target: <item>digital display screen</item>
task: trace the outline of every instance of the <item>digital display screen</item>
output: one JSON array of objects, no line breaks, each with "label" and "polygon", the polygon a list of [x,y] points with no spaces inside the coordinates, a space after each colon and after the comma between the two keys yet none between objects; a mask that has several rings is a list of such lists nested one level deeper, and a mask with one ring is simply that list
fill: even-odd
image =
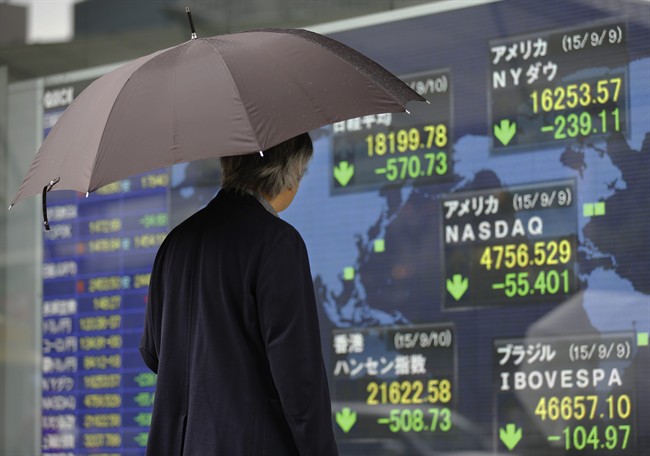
[{"label": "digital display screen", "polygon": [[[156,252],[169,228],[169,172],[163,169],[110,184],[89,195],[68,191],[57,191],[48,193],[48,214],[52,229],[44,233],[42,332],[42,451],[44,455],[76,454],[141,455],[146,445],[155,391],[156,376],[143,365],[138,349],[143,325],[150,273]],[[46,135],[66,107],[92,80],[44,88],[44,130]]]},{"label": "digital display screen", "polygon": [[520,305],[529,302],[561,302],[577,291],[577,278],[575,270],[577,228],[577,216],[573,199],[575,195],[575,181],[562,181],[530,186],[492,189],[468,193],[458,192],[442,197],[443,219],[445,293],[443,303],[446,309],[498,305],[513,301]]},{"label": "digital display screen", "polygon": [[[328,32],[389,68],[430,102],[408,105],[409,113],[381,114],[343,121],[312,132],[315,154],[293,205],[280,215],[300,231],[308,248],[321,324],[321,337],[332,398],[332,421],[341,455],[511,454],[541,456],[570,455],[639,455],[650,454],[650,229],[650,17],[647,4],[631,1],[591,2],[504,0]],[[178,165],[114,183],[90,195],[52,191],[48,197],[51,230],[44,236],[42,444],[43,455],[143,455],[155,392],[155,376],[146,369],[138,352],[151,267],[158,246],[172,227],[207,203],[218,191],[219,171],[216,160]],[[44,130],[48,131],[68,103],[90,80],[45,88]]]},{"label": "digital display screen", "polygon": [[52,192],[49,208],[52,230],[46,233],[44,242],[43,293],[42,454],[97,454],[98,450],[112,454],[141,454],[147,440],[147,429],[150,422],[156,376],[143,366],[138,349],[143,323],[151,267],[156,250],[164,238],[168,225],[167,194],[168,177],[166,173],[156,173],[127,180],[104,188],[89,197],[68,192]]},{"label": "digital display screen", "polygon": [[491,62],[490,68],[492,82],[489,88],[492,131],[492,149],[496,153],[545,145],[552,147],[555,142],[569,143],[578,138],[603,138],[609,133],[622,133],[627,137],[629,91],[628,84],[627,28],[625,21],[608,22],[588,26],[580,25],[563,30],[553,30],[489,41]]},{"label": "digital display screen", "polygon": [[399,183],[407,180],[417,183],[448,182],[453,174],[453,163],[450,159],[451,111],[451,78],[449,72],[442,71],[401,78],[425,98],[429,104],[414,104],[408,114],[404,113],[371,115],[333,124],[333,151],[332,194],[343,194],[355,191],[378,189],[390,183]]}]

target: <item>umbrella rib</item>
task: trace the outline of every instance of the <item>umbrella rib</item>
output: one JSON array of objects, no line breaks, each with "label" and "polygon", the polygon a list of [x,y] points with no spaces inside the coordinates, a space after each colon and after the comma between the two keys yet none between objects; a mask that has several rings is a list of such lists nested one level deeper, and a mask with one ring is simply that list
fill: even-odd
[{"label": "umbrella rib", "polygon": [[122,95],[125,89],[133,77],[135,73],[145,65],[153,60],[161,54],[169,49],[161,50],[149,56],[150,58],[144,61],[136,68],[131,73],[119,89],[117,94],[114,99],[113,103],[104,123],[104,128],[102,129],[102,133],[97,144],[97,154],[96,154],[91,167],[91,175],[88,183],[87,192],[95,191],[95,190],[100,187],[93,183],[93,178],[94,172],[97,166],[100,155],[101,145],[103,142],[107,129],[106,127],[115,109],[118,100]]},{"label": "umbrella rib", "polygon": [[[370,81],[373,81],[373,79],[366,69],[360,66],[355,65],[347,60],[337,53],[331,51],[331,49],[320,43],[314,41],[310,41],[314,44],[324,49],[325,49],[337,58],[342,61],[356,69],[357,71]],[[399,105],[402,105],[400,98],[393,93],[386,89],[383,84],[377,84],[378,87]],[[376,65],[386,71],[384,68],[378,64]],[[401,108],[405,111],[407,110],[404,107]]]},{"label": "umbrella rib", "polygon": [[90,178],[88,183],[87,192],[95,191],[98,187],[94,188],[93,179],[94,172],[98,163],[100,155],[101,145],[103,143],[104,137],[106,134],[106,128],[117,103],[116,104],[117,100],[123,92],[125,87],[131,79],[133,72],[127,79],[127,81],[120,88],[117,95],[105,120],[101,135],[97,144],[97,153],[94,158],[91,168],[91,173]]},{"label": "umbrella rib", "polygon": [[[177,135],[176,134],[177,124],[175,115],[176,107],[176,89],[177,75],[179,68],[176,64],[173,71],[172,88],[172,101],[171,114],[172,118],[171,139],[171,165],[176,164],[176,157],[177,153],[176,140]],[[193,39],[189,42],[185,42],[186,46],[182,50],[178,57],[179,61],[181,57],[187,51],[189,47],[188,43],[191,43],[195,40]]]},{"label": "umbrella rib", "polygon": [[[254,137],[260,153],[262,151],[262,147],[259,142],[258,136],[251,122],[249,113],[241,95],[239,88],[228,67],[225,60],[221,54],[211,43],[204,39],[199,39],[199,41],[205,44],[211,48],[214,52],[220,58],[224,65],[224,67],[236,91],[239,98],[242,102],[241,104],[245,112],[248,123],[250,130]],[[255,150],[250,152],[256,152]]]},{"label": "umbrella rib", "polygon": [[[336,49],[339,48],[356,57],[370,67],[384,74],[387,78],[399,80],[400,79],[381,65],[358,51],[342,43],[324,35],[318,35],[303,29],[294,29],[269,28],[258,30],[273,33],[282,34],[284,33],[304,38],[307,41],[325,50],[346,64],[352,67],[371,81],[376,80],[364,65],[356,65],[342,56]],[[388,90],[383,84],[376,84],[379,88],[398,104],[406,111],[403,106],[409,101],[425,101],[425,98],[415,92],[417,98],[412,97],[410,98]]]},{"label": "umbrella rib", "polygon": [[[180,66],[176,64],[173,68],[172,91],[172,103],[171,112],[172,116],[171,141],[171,158],[169,166],[179,163],[188,161],[186,160],[177,160],[177,151],[180,149],[177,146],[177,123],[175,114],[176,108],[177,93],[176,89],[177,77]],[[189,51],[190,47],[193,43],[203,41],[203,39],[196,39],[195,38],[179,46],[184,46],[176,59],[180,60],[185,53]]]}]

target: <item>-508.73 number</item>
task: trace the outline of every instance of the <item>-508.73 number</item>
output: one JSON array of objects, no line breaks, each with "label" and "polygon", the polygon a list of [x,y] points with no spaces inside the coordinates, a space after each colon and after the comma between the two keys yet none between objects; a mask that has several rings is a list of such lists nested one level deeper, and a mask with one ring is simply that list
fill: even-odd
[{"label": "-508.73 number", "polygon": [[378,422],[384,422],[388,421],[389,430],[394,433],[401,432],[447,432],[452,428],[451,413],[450,409],[446,408],[431,408],[426,411],[419,409],[395,409],[390,411],[390,416],[389,420],[383,419],[378,420]]}]

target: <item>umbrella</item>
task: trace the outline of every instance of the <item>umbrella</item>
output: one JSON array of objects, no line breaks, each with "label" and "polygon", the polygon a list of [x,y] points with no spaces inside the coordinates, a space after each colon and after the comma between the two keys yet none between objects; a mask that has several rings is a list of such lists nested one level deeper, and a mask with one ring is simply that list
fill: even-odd
[{"label": "umbrella", "polygon": [[391,73],[372,60],[342,43],[319,34],[299,29],[261,29],[198,39],[193,31],[191,41],[147,55],[124,65],[96,80],[78,96],[62,115],[44,141],[11,203],[12,206],[25,198],[42,192],[45,227],[49,229],[45,212],[45,196],[49,190],[74,190],[87,193],[129,176],[178,163],[213,157],[261,152],[294,136],[331,123],[371,114],[406,111],[405,105],[412,100],[426,101]]}]

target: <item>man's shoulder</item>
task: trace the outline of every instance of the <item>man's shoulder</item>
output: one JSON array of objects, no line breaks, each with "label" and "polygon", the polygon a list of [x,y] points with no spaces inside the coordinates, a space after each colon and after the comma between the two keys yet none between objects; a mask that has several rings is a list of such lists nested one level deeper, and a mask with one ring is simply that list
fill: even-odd
[{"label": "man's shoulder", "polygon": [[301,235],[290,223],[269,212],[254,196],[235,192],[220,192],[209,204],[192,215],[171,230],[165,239],[167,243],[183,239],[200,237],[201,233],[226,234],[237,237],[246,234],[252,239],[263,239],[268,242],[272,242],[277,239],[285,236],[302,241]]}]

